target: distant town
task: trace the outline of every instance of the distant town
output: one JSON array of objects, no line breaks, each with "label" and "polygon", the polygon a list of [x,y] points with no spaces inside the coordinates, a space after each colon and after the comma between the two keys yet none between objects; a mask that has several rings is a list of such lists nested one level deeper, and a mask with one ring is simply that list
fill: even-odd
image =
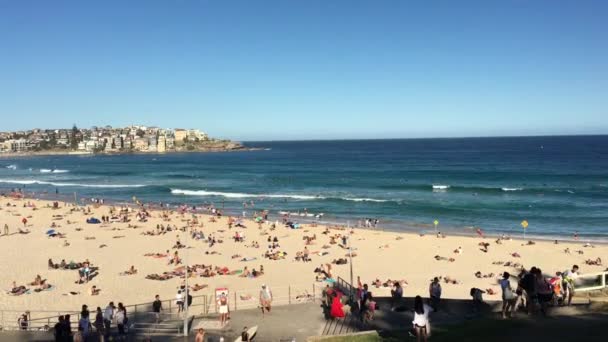
[{"label": "distant town", "polygon": [[0,154],[85,154],[108,153],[154,153],[177,152],[215,151],[243,150],[244,146],[237,142],[210,138],[207,134],[197,129],[167,129],[135,125],[122,128],[108,126],[83,129],[75,125],[70,129],[35,129],[24,131],[0,132]]}]

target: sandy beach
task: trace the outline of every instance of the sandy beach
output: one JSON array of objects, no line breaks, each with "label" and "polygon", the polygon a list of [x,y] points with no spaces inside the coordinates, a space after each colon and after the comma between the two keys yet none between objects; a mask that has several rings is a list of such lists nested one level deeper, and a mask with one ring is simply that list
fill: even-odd
[{"label": "sandy beach", "polygon": [[[536,241],[534,245],[525,245],[520,239],[504,240],[498,245],[495,237],[436,236],[358,229],[351,234],[346,229],[332,228],[327,235],[325,226],[302,225],[298,230],[286,227],[280,222],[273,231],[270,222],[258,224],[251,220],[242,221],[246,228],[228,227],[229,217],[217,217],[213,223],[210,214],[196,214],[197,224],[192,223],[194,217],[192,213],[166,212],[151,210],[144,223],[137,220],[138,206],[133,204],[127,216],[130,222],[115,222],[104,224],[87,224],[87,218],[111,215],[109,206],[86,206],[77,211],[73,205],[60,202],[57,209],[48,201],[2,197],[1,201],[0,226],[4,234],[4,224],[8,225],[9,235],[0,236],[1,278],[0,309],[19,310],[77,310],[84,302],[91,307],[104,306],[110,301],[128,304],[151,302],[158,293],[162,299],[172,299],[183,280],[176,277],[164,281],[145,279],[149,274],[173,271],[177,266],[168,264],[168,257],[156,258],[144,255],[150,253],[178,252],[181,259],[187,256],[189,264],[209,264],[235,270],[264,268],[264,274],[255,278],[241,277],[237,274],[190,277],[190,285],[197,283],[208,287],[192,294],[211,294],[216,287],[227,287],[256,298],[261,284],[267,284],[272,288],[312,288],[313,284],[324,287],[326,282],[315,282],[314,269],[337,258],[346,258],[348,251],[340,246],[340,235],[349,234],[356,255],[353,259],[354,276],[368,284],[375,295],[389,295],[390,287],[375,288],[372,283],[377,278],[384,282],[389,279],[406,280],[404,295],[408,297],[418,295],[428,296],[429,281],[437,275],[458,280],[457,284],[442,282],[443,298],[469,298],[469,288],[493,289],[497,295],[485,295],[488,300],[500,300],[500,288],[496,282],[503,271],[518,274],[517,268],[500,265],[495,262],[507,262],[540,267],[545,274],[552,274],[578,264],[582,274],[604,271],[606,266],[586,265],[585,260],[599,258],[608,262],[608,245],[584,246],[584,242],[564,242]],[[99,268],[99,274],[87,283],[78,284],[78,270],[58,270],[48,268],[48,258],[59,264],[63,258],[67,263],[89,260],[92,266]],[[267,249],[269,236],[278,238],[279,250],[288,253],[283,260],[269,260],[263,256]],[[210,247],[208,241],[189,238],[180,229],[203,231],[206,239],[210,234],[222,242]],[[53,287],[49,290],[35,292],[36,286],[29,285],[38,274]],[[350,278],[348,265],[331,265],[334,277]],[[160,224],[179,228],[157,236],[143,235],[145,231],[155,232]],[[9,294],[13,281],[28,288],[30,292],[17,296]],[[310,262],[295,261],[296,252],[309,250]],[[53,228],[66,237],[49,237],[45,232]],[[244,242],[235,242],[233,237],[237,231],[245,235]],[[97,296],[88,295],[88,289],[94,285],[101,291]],[[120,275],[132,266],[138,270],[135,275]],[[189,248],[174,249],[177,239]],[[309,245],[305,245],[305,236],[317,236]],[[475,277],[478,271],[485,275],[493,273],[491,277]],[[28,234],[18,234],[18,228],[30,230]],[[485,252],[480,244],[484,242],[490,245]],[[252,241],[258,241],[260,248],[251,247]],[[336,244],[330,244],[330,236],[336,236]],[[454,253],[460,246],[463,253]],[[242,258],[257,258],[245,262]],[[25,228],[22,219],[27,218]],[[328,252],[321,256],[316,252]]]}]

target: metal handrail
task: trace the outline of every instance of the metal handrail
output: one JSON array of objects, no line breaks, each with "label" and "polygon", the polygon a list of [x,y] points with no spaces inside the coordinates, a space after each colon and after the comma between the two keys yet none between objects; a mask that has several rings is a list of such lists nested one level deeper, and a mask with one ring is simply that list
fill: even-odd
[{"label": "metal handrail", "polygon": [[[273,302],[274,305],[288,305],[294,303],[310,302],[320,298],[321,290],[319,284],[313,283],[311,288],[310,286],[291,286],[273,288],[274,295]],[[75,329],[80,319],[80,312],[71,310],[70,311],[50,310],[37,310],[29,313],[55,313],[51,316],[48,315],[43,317],[30,318],[28,321],[30,327],[52,327],[56,322],[58,316],[68,314],[74,317],[71,323]],[[200,299],[199,303],[195,303],[189,306],[189,314],[198,314],[205,315],[217,313],[217,308],[214,293],[207,293],[193,296],[192,299]],[[239,293],[246,293],[260,290],[251,288],[252,289],[245,289],[233,290],[233,301],[230,301],[230,310],[235,311],[241,309],[255,308],[258,304],[258,298],[252,296],[250,300],[244,300],[240,298]],[[155,313],[149,310],[152,306],[152,302],[126,305],[130,320],[135,324],[141,324],[141,322],[136,322],[138,315],[151,315]],[[25,311],[21,310],[0,310],[0,327],[11,327],[18,318]],[[177,307],[174,303],[173,299],[162,300],[163,306],[162,316],[172,316],[177,314]],[[94,316],[96,311],[91,311],[90,315]],[[139,310],[142,306],[145,310]],[[11,323],[6,324],[9,320]],[[281,292],[280,296],[277,292]]]},{"label": "metal handrail", "polygon": [[[608,279],[608,271],[600,272],[579,275],[575,281],[575,288],[577,292],[584,292],[588,291],[601,290],[607,287]],[[599,284],[594,286],[577,286],[577,283],[581,283],[586,278],[595,278],[599,278]]]}]

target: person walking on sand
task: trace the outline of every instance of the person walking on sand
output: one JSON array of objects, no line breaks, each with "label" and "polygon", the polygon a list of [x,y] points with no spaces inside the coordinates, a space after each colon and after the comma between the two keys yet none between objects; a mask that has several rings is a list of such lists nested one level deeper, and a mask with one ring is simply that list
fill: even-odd
[{"label": "person walking on sand", "polygon": [[260,293],[260,304],[263,316],[264,314],[264,310],[266,310],[269,314],[271,311],[271,305],[273,297],[272,298],[272,293],[268,286],[264,284],[263,283]]}]

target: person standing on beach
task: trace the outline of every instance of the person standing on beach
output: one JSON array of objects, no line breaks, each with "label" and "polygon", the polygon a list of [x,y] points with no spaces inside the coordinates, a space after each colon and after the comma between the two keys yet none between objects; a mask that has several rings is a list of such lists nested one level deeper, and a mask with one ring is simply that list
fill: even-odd
[{"label": "person standing on beach", "polygon": [[156,323],[159,323],[161,318],[162,304],[162,303],[159,298],[159,295],[155,295],[155,300],[152,305],[153,307],[153,311],[155,315],[156,321]]},{"label": "person standing on beach", "polygon": [[114,309],[115,307],[113,302],[110,302],[106,308],[105,309],[103,315],[104,326],[105,340],[109,340],[110,335],[111,331],[111,324],[112,320],[114,317]]},{"label": "person standing on beach", "polygon": [[9,235],[9,228],[8,224],[5,224],[4,227],[4,235]]},{"label": "person standing on beach", "polygon": [[435,277],[429,286],[430,303],[432,308],[433,308],[434,312],[437,312],[438,310],[439,305],[442,291],[441,286],[437,277]]}]

